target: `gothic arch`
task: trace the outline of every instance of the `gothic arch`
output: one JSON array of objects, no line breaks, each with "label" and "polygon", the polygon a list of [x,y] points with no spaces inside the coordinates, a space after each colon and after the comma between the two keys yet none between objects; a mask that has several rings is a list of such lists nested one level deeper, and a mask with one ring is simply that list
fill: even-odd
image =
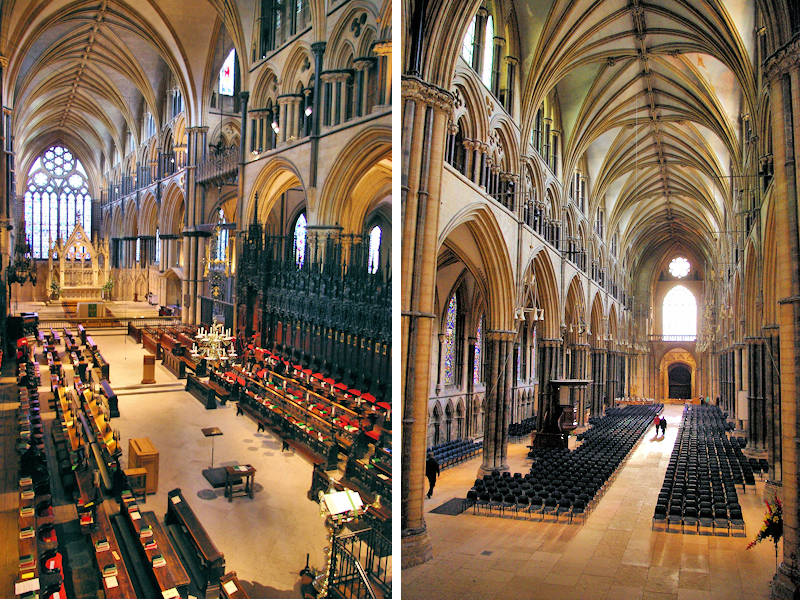
[{"label": "gothic arch", "polygon": [[471,127],[463,133],[470,135],[469,139],[483,141],[487,139],[489,131],[489,123],[485,107],[484,94],[488,92],[470,76],[462,76],[458,75],[452,88],[456,97],[455,114],[457,119],[466,114],[469,118],[468,122]]},{"label": "gothic arch", "polygon": [[155,236],[157,225],[158,227],[158,209],[154,195],[151,193],[146,193],[142,199],[139,210],[139,227],[137,235],[142,236]]},{"label": "gothic arch", "polygon": [[172,181],[162,196],[161,211],[159,218],[159,231],[163,234],[180,234],[183,229],[183,217],[185,209],[185,203],[182,189],[173,181]]},{"label": "gothic arch", "polygon": [[[253,218],[253,213],[256,208],[255,194],[258,194],[258,213],[257,218],[260,223],[266,223],[275,204],[283,193],[293,188],[301,188],[305,191],[305,187],[299,169],[287,159],[282,157],[278,157],[270,160],[262,167],[251,187],[250,195],[244,208],[244,216],[236,215],[237,221],[241,218],[241,223],[250,223]],[[313,219],[313,214],[309,207],[307,216],[312,224],[320,223]]]},{"label": "gothic arch", "polygon": [[316,210],[317,223],[329,225],[340,224],[346,233],[360,233],[363,228],[363,222],[374,200],[379,196],[384,197],[391,192],[391,132],[389,128],[373,126],[359,132],[347,142],[330,171],[318,199]]},{"label": "gothic arch", "polygon": [[296,82],[305,80],[307,82],[313,78],[313,59],[311,55],[310,49],[305,43],[298,41],[292,48],[284,64],[284,67],[279,80],[279,94],[295,94]]},{"label": "gothic arch", "polygon": [[468,230],[481,258],[484,276],[488,289],[487,331],[491,329],[509,331],[513,326],[514,302],[515,289],[512,266],[503,234],[490,208],[483,204],[471,204],[456,214],[440,233],[440,247],[456,229],[463,225]]},{"label": "gothic arch", "polygon": [[561,304],[557,280],[551,256],[545,248],[541,247],[531,259],[526,269],[526,273],[533,275],[541,308],[544,308],[544,320],[537,327],[537,336],[552,339],[559,337],[560,308]]}]

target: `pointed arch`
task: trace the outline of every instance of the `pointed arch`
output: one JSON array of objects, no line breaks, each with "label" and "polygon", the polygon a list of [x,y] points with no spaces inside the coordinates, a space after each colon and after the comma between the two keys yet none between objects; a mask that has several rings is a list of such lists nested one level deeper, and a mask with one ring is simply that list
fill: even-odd
[{"label": "pointed arch", "polygon": [[454,216],[441,231],[439,238],[439,248],[452,233],[462,226],[466,228],[478,250],[482,261],[483,273],[491,273],[493,277],[486,279],[488,294],[487,329],[509,331],[513,328],[514,300],[515,289],[512,266],[503,234],[491,209],[484,204],[476,203],[467,206]]}]

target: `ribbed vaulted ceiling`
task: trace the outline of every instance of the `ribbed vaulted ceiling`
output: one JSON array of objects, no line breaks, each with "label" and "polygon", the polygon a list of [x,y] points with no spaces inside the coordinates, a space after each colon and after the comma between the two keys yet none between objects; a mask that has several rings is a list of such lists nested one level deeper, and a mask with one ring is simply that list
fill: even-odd
[{"label": "ribbed vaulted ceiling", "polygon": [[235,2],[226,0],[96,0],[58,1],[4,0],[0,17],[0,52],[10,60],[4,74],[4,103],[13,109],[13,132],[19,168],[51,141],[59,139],[73,147],[90,170],[99,171],[103,162],[108,167],[116,150],[124,157],[126,131],[131,131],[135,143],[139,144],[141,118],[144,111],[151,111],[157,123],[163,123],[164,94],[171,79],[176,81],[191,120],[197,119],[198,107],[193,104],[209,78],[208,64],[220,23],[219,14],[224,14],[226,27],[237,32],[236,39],[242,39]]},{"label": "ribbed vaulted ceiling", "polygon": [[698,255],[712,260],[719,236],[733,210],[731,181],[739,181],[742,174],[739,113],[756,115],[759,109],[752,63],[755,6],[749,1],[663,0],[648,2],[636,0],[560,0],[516,5],[522,47],[523,89],[523,139],[528,139],[537,108],[548,93],[557,90],[561,108],[565,174],[570,173],[585,155],[593,184],[589,215],[605,197],[609,232],[620,229],[622,250],[631,247],[634,260],[681,245]]}]

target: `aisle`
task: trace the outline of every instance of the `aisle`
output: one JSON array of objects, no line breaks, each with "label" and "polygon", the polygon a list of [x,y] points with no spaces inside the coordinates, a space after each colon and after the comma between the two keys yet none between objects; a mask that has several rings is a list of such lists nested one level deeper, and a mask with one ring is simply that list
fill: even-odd
[{"label": "aisle", "polygon": [[[652,513],[677,434],[683,407],[675,404],[664,408],[668,424],[665,440],[654,440],[651,426],[583,526],[472,515],[472,511],[455,517],[427,512],[453,497],[464,497],[475,478],[481,460],[477,458],[443,473],[432,499],[425,502],[425,517],[435,557],[431,562],[402,571],[403,599],[442,598],[486,598],[502,589],[504,597],[560,599],[589,598],[627,599],[646,598],[708,598],[754,600],[769,597],[769,583],[775,570],[773,548],[766,543],[745,551],[748,539],[672,534],[650,530]],[[763,482],[759,482],[758,493],[739,494],[750,538],[754,535],[760,523],[763,505],[759,499]],[[530,467],[525,442],[508,446],[511,471],[528,472]]]}]

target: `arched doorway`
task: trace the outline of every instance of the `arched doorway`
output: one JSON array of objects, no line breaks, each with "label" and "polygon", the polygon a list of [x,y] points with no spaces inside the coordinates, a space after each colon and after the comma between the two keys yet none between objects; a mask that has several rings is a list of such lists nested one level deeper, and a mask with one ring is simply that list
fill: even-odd
[{"label": "arched doorway", "polygon": [[686,399],[691,398],[692,386],[692,374],[691,369],[686,363],[675,363],[669,366],[668,373],[668,392],[669,398]]},{"label": "arched doorway", "polygon": [[660,381],[659,400],[664,401],[671,399],[683,400],[696,397],[697,393],[697,362],[691,350],[685,348],[677,347],[666,352],[661,359],[659,365],[659,375]]}]

